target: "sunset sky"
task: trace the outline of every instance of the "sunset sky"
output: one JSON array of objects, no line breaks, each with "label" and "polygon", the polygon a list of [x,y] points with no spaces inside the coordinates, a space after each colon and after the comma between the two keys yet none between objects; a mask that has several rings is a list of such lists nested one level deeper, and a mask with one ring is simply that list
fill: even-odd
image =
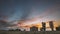
[{"label": "sunset sky", "polygon": [[[29,25],[37,23],[36,24],[43,22],[53,21],[57,23],[57,25],[60,25],[60,14],[59,16],[60,12],[60,0],[0,0],[0,20],[4,21],[5,22],[7,23],[0,22],[0,26],[1,28],[0,29],[7,29],[7,27],[14,26],[15,28],[16,24],[19,26],[18,24],[25,24],[23,25],[28,24]],[[21,21],[22,21],[22,22],[21,23]],[[3,24],[4,24],[4,25],[3,26]],[[21,28],[21,27],[20,26],[20,28]]]}]

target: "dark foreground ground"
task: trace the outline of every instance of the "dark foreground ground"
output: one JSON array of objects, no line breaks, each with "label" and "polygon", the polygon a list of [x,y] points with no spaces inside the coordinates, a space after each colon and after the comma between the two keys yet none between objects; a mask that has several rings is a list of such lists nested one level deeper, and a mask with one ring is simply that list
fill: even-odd
[{"label": "dark foreground ground", "polygon": [[26,32],[14,31],[0,31],[0,34],[60,34],[60,31],[48,31],[44,32],[40,31],[41,32],[38,31],[34,32],[30,31],[32,32]]}]

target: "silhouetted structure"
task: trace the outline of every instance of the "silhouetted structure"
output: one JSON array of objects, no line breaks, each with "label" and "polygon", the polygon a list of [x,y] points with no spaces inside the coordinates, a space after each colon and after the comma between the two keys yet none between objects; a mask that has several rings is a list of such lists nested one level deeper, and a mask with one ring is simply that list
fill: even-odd
[{"label": "silhouetted structure", "polygon": [[43,31],[46,31],[46,23],[44,22],[42,22],[42,28],[39,30]]},{"label": "silhouetted structure", "polygon": [[38,31],[38,27],[33,26],[33,27],[30,28],[30,31]]},{"label": "silhouetted structure", "polygon": [[60,26],[58,27],[56,27],[56,31],[60,31]]},{"label": "silhouetted structure", "polygon": [[52,31],[54,31],[54,28],[53,21],[49,21],[49,25]]}]

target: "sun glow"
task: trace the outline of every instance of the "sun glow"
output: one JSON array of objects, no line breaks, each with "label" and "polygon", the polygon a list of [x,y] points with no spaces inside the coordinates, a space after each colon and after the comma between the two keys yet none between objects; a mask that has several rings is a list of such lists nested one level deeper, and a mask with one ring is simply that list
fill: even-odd
[{"label": "sun glow", "polygon": [[[35,26],[39,28],[43,27],[42,26],[41,22],[39,21],[35,21],[33,22],[29,22],[26,24],[27,23],[22,23],[18,24],[18,26],[23,27],[30,27]],[[46,24],[46,28],[49,28],[49,22],[45,22]],[[55,21],[54,23],[54,27],[57,27],[58,25]]]}]

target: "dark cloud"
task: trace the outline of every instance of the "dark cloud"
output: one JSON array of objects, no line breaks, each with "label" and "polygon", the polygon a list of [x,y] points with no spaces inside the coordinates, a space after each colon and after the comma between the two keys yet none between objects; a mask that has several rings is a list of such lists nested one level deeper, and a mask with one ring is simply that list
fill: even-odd
[{"label": "dark cloud", "polygon": [[0,20],[0,27],[6,27],[10,25],[5,21],[1,20]]},{"label": "dark cloud", "polygon": [[[4,27],[15,26],[17,24],[9,24],[11,23],[3,20],[0,20],[0,27]],[[13,23],[13,22],[12,21],[12,23]]]}]

